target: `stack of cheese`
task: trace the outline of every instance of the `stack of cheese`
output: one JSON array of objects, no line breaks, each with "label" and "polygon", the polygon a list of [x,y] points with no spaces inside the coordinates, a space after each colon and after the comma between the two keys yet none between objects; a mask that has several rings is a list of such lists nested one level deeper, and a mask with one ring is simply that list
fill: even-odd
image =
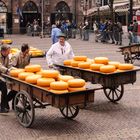
[{"label": "stack of cheese", "polygon": [[27,82],[31,84],[34,84],[41,87],[51,91],[52,92],[58,94],[65,93],[73,91],[85,90],[85,80],[81,79],[74,79],[74,77],[67,75],[61,75],[60,76],[59,71],[55,70],[42,70],[41,66],[39,65],[29,65],[22,69],[15,69],[10,71],[10,75],[13,77],[19,78],[19,79]]},{"label": "stack of cheese", "polygon": [[45,54],[45,52],[39,49],[32,47],[30,47],[30,49],[29,53],[30,53],[32,57],[38,57],[46,55]]},{"label": "stack of cheese", "polygon": [[68,84],[69,86],[68,90],[71,92],[77,91],[81,91],[86,89],[85,86],[85,80],[81,79],[70,79],[72,80],[68,80]]},{"label": "stack of cheese", "polygon": [[68,66],[77,67],[81,69],[91,70],[94,71],[98,71],[103,73],[107,73],[120,72],[126,70],[131,70],[135,67],[131,64],[123,64],[117,61],[111,61],[106,57],[95,57],[94,59],[90,59],[85,56],[76,56],[72,59],[74,60],[66,60],[64,61],[64,65]]},{"label": "stack of cheese", "polygon": [[[31,46],[29,52],[31,55],[31,57],[40,57],[45,55],[45,52],[39,49],[32,47]],[[19,52],[20,51],[19,48],[13,47],[12,49],[11,47],[10,53],[13,55]]]},{"label": "stack of cheese", "polygon": [[9,39],[4,39],[0,41],[4,44],[12,44],[13,41]]},{"label": "stack of cheese", "polygon": [[86,90],[85,85],[85,80],[81,79],[71,79],[66,82],[61,80],[62,81],[56,81],[51,83],[50,86],[51,90],[50,91],[54,93],[59,93],[57,94],[62,93],[64,93],[78,91]]},{"label": "stack of cheese", "polygon": [[106,57],[98,57],[94,58],[94,64],[91,64],[90,68],[92,69],[90,70],[99,71],[103,73],[107,73],[120,72],[124,70],[132,70],[134,68],[133,64],[124,64],[117,61],[111,61]]},{"label": "stack of cheese", "polygon": [[15,54],[19,52],[20,50],[17,48],[11,48],[10,50],[10,54],[14,55]]}]

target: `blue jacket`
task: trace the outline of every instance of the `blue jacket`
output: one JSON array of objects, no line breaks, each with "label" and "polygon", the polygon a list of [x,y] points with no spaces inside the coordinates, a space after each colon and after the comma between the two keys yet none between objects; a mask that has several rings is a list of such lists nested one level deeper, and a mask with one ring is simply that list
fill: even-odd
[{"label": "blue jacket", "polygon": [[61,30],[58,28],[56,27],[52,29],[51,34],[52,43],[54,44],[54,43],[58,42],[58,37],[60,33],[61,35]]}]

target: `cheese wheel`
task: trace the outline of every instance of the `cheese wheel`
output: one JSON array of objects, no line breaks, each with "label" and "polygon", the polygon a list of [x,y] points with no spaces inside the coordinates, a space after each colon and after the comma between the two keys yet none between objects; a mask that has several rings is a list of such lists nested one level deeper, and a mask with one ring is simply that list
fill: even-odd
[{"label": "cheese wheel", "polygon": [[67,82],[59,81],[55,81],[57,82],[53,82],[50,84],[50,88],[54,90],[67,90],[68,86],[68,83]]},{"label": "cheese wheel", "polygon": [[39,72],[41,70],[41,66],[39,65],[27,65],[29,66],[25,66],[25,71],[28,72]]},{"label": "cheese wheel", "polygon": [[11,70],[9,74],[10,74],[10,76],[14,77],[18,77],[19,73],[24,72],[24,69],[15,69]]},{"label": "cheese wheel", "polygon": [[40,71],[35,73],[38,75],[41,75],[42,77],[42,71]]},{"label": "cheese wheel", "polygon": [[37,80],[37,85],[43,87],[49,87],[51,82],[55,82],[55,79],[51,78],[40,78],[38,79]]},{"label": "cheese wheel", "polygon": [[116,67],[112,65],[105,65],[100,67],[100,72],[107,73],[111,73],[115,71],[116,69]]},{"label": "cheese wheel", "polygon": [[59,71],[55,70],[43,70],[42,72],[42,76],[46,78],[58,78],[59,74]]},{"label": "cheese wheel", "polygon": [[73,61],[75,60],[71,61],[71,66],[74,67],[78,67],[78,64],[84,61]]},{"label": "cheese wheel", "polygon": [[109,60],[107,57],[95,57],[94,60],[95,63],[100,64],[106,64],[104,65],[108,64]]},{"label": "cheese wheel", "polygon": [[34,75],[34,73],[28,72],[22,72],[18,74],[18,78],[21,80],[25,80],[26,77],[30,75]]},{"label": "cheese wheel", "polygon": [[27,76],[25,79],[25,81],[32,84],[36,84],[38,79],[41,78],[41,75],[29,75],[31,76]]},{"label": "cheese wheel", "polygon": [[2,43],[5,44],[12,44],[13,41],[8,39],[4,39],[3,41],[2,39]]},{"label": "cheese wheel", "polygon": [[84,87],[77,88],[73,88],[69,87],[68,89],[70,92],[79,91],[86,90],[86,88]]},{"label": "cheese wheel", "polygon": [[91,64],[90,67],[90,69],[95,71],[99,71],[101,66],[104,66],[104,64]]},{"label": "cheese wheel", "polygon": [[85,62],[88,62],[92,64],[93,62],[94,64],[94,60],[92,59],[87,58],[87,61]]},{"label": "cheese wheel", "polygon": [[67,66],[71,66],[71,64],[72,60],[64,60],[63,64]]},{"label": "cheese wheel", "polygon": [[117,69],[119,66],[120,62],[116,61],[109,61],[108,64],[110,65],[114,65]]},{"label": "cheese wheel", "polygon": [[81,79],[71,79],[73,80],[68,80],[68,83],[69,87],[74,87],[72,88],[76,87],[76,88],[85,86],[85,80]]},{"label": "cheese wheel", "polygon": [[119,64],[119,65],[118,69],[123,70],[132,70],[134,68],[133,64],[129,64],[123,63],[124,64]]},{"label": "cheese wheel", "polygon": [[76,61],[87,61],[87,56],[75,56],[72,58]]},{"label": "cheese wheel", "polygon": [[51,89],[50,92],[57,94],[60,94],[70,92],[67,90],[55,90]]},{"label": "cheese wheel", "polygon": [[90,67],[90,62],[80,62],[78,65],[79,68],[85,69],[89,69]]},{"label": "cheese wheel", "polygon": [[67,75],[59,75],[58,80],[66,82],[69,80],[74,79],[74,77]]}]

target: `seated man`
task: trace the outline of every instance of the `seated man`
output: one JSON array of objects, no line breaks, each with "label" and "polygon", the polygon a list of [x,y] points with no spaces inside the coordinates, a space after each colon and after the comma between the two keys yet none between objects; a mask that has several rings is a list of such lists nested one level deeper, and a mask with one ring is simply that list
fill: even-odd
[{"label": "seated man", "polygon": [[[0,56],[0,73],[8,73],[10,67],[10,63],[8,62],[10,62],[9,57],[10,50],[10,46],[9,46],[5,44],[4,43],[1,47]],[[0,85],[1,97],[1,106],[0,113],[6,113],[10,110],[8,110],[9,106],[8,105],[7,92],[7,88],[6,84],[5,79],[2,79],[4,78],[0,76],[0,83],[1,87]]]},{"label": "seated man", "polygon": [[[21,47],[21,51],[16,54],[13,56],[12,55],[11,61],[11,65],[16,68],[23,68],[27,65],[29,65],[30,61],[29,47],[28,44],[23,44]],[[17,92],[13,90],[9,92],[7,97],[8,101],[11,101],[13,98],[12,105],[12,109],[14,109],[14,98]]]},{"label": "seated man", "polygon": [[21,51],[13,56],[11,59],[11,62],[12,66],[16,67],[17,68],[23,68],[27,65],[29,65],[30,61],[29,47],[28,44],[23,44],[21,47]]},{"label": "seated man", "polygon": [[53,68],[54,67],[53,64],[63,64],[63,61],[68,59],[72,59],[74,55],[71,45],[66,41],[65,42],[66,37],[65,34],[61,33],[58,37],[59,37],[59,39],[57,43],[53,44],[49,50],[48,51],[46,55],[46,57],[49,68]]}]

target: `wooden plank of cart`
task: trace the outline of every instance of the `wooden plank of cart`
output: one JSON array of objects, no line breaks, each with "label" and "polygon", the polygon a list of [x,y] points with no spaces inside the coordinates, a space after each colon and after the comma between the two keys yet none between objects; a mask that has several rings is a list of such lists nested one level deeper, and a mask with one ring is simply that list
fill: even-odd
[{"label": "wooden plank of cart", "polygon": [[86,80],[87,81],[89,81],[94,84],[98,84],[102,85],[105,95],[110,101],[115,103],[115,102],[119,101],[122,97],[124,93],[124,84],[128,84],[132,83],[133,84],[136,80],[136,72],[140,70],[140,67],[136,67],[136,65],[133,70],[129,70],[120,72],[116,72],[107,74],[95,71],[90,70],[86,70],[74,67],[61,65],[55,65],[61,72],[62,74],[66,74],[74,76],[77,76],[82,78]]},{"label": "wooden plank of cart", "polygon": [[2,76],[6,79],[9,89],[12,90],[17,91],[17,93],[14,99],[14,108],[16,116],[20,124],[25,127],[30,127],[32,124],[34,120],[35,112],[35,108],[44,108],[49,105],[59,108],[60,111],[64,117],[68,119],[72,119],[76,117],[78,115],[79,109],[79,105],[85,105],[90,102],[94,102],[94,91],[99,89],[101,88],[93,89],[87,89],[83,91],[71,92],[60,94],[55,94],[51,92],[45,88],[40,87],[26,82],[10,76],[5,74],[2,74]]},{"label": "wooden plank of cart", "polygon": [[134,63],[135,60],[140,60],[140,44],[134,44],[127,46],[119,47],[120,50],[124,56],[124,61],[127,63]]}]

